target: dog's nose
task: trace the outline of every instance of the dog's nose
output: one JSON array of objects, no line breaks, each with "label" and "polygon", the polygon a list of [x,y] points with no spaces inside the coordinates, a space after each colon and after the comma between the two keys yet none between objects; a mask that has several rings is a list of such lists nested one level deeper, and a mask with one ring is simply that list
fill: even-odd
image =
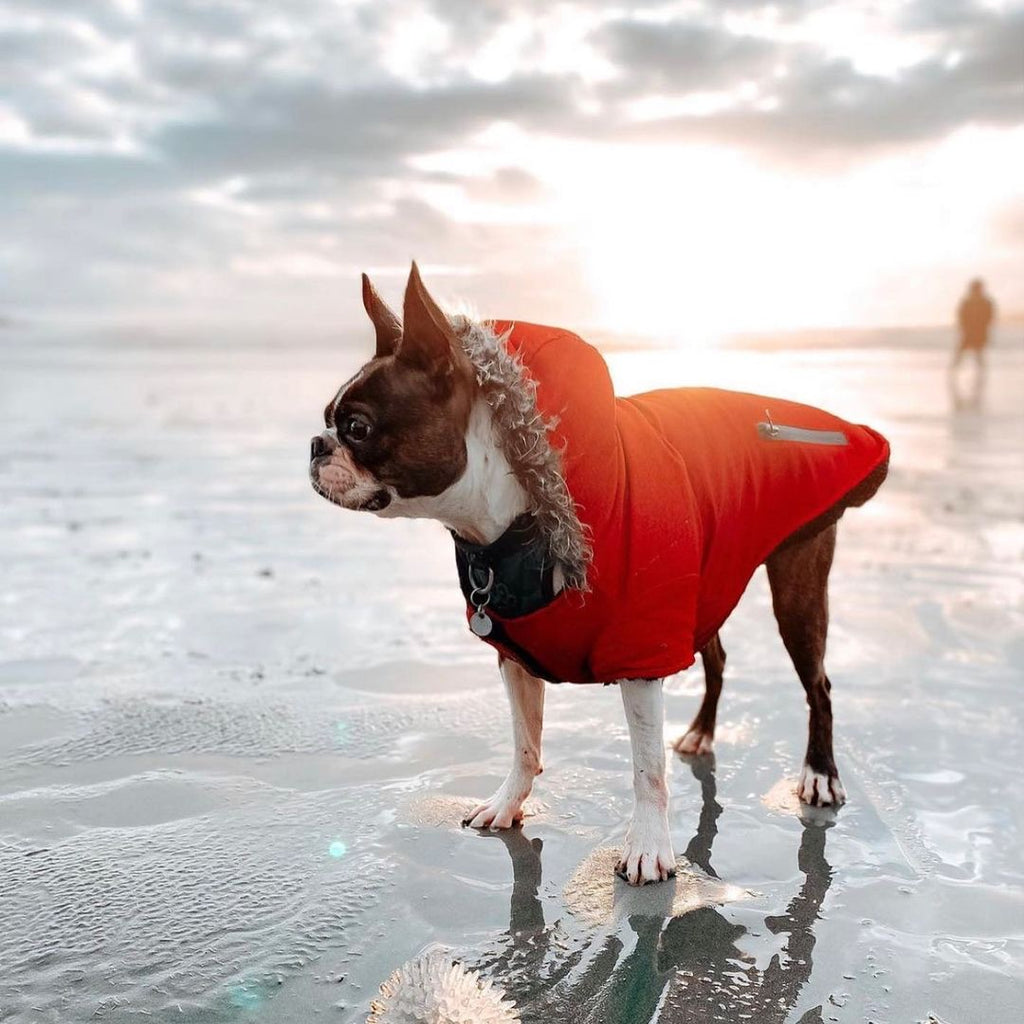
[{"label": "dog's nose", "polygon": [[311,460],[328,453],[328,446],[325,438],[321,435],[315,435],[311,440],[311,449],[310,456]]}]

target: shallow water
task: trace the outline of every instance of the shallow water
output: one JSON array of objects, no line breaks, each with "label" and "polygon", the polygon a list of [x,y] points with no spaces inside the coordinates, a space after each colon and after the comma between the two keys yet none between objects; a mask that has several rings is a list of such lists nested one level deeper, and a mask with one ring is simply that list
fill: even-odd
[{"label": "shallow water", "polygon": [[[501,685],[487,649],[466,632],[449,543],[439,527],[341,513],[315,497],[306,480],[306,448],[324,402],[359,359],[340,349],[141,345],[126,341],[5,337],[0,385],[0,553],[0,1020],[364,1021],[378,986],[395,968],[431,947],[482,973],[516,1000],[523,1021],[991,1022],[1017,1019],[1024,1004],[1024,867],[1021,801],[1024,553],[1024,352],[998,349],[982,404],[954,411],[944,384],[945,351],[871,347],[823,352],[620,353],[611,358],[620,392],[668,383],[722,384],[811,401],[882,429],[894,443],[892,475],[874,502],[844,518],[833,577],[830,649],[839,760],[849,805],[801,820],[790,790],[806,736],[803,696],[776,635],[766,583],[759,574],[722,635],[729,657],[715,762],[674,763],[672,821],[675,849],[693,865],[675,884],[634,891],[608,878],[606,849],[620,843],[630,809],[629,744],[615,688],[549,687],[544,773],[523,831],[484,836],[457,828],[460,806],[499,783],[510,755]],[[669,737],[679,733],[699,703],[701,676],[693,670],[668,682]]]}]

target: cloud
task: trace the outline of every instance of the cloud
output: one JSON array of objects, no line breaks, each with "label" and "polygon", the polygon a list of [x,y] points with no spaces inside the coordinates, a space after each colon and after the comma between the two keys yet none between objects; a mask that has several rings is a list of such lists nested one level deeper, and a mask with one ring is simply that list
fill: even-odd
[{"label": "cloud", "polygon": [[1024,122],[1021,104],[1024,9],[999,15],[963,4],[948,4],[925,21],[923,10],[907,20],[929,36],[929,55],[887,74],[863,72],[852,57],[831,55],[804,39],[788,42],[752,35],[733,34],[710,23],[671,25],[622,20],[603,27],[598,38],[620,73],[605,93],[622,111],[625,102],[654,94],[670,97],[746,85],[709,112],[701,110],[643,118],[623,129],[628,138],[717,141],[802,160],[821,151],[851,150],[854,158],[863,158],[864,147],[892,146],[939,138],[965,125],[1015,125]]},{"label": "cloud", "polygon": [[[9,0],[0,19],[0,59],[7,75],[0,110],[0,214],[6,226],[0,252],[0,306],[122,308],[132,304],[180,308],[182,295],[219,310],[243,297],[255,274],[287,267],[280,294],[301,295],[305,276],[320,290],[324,273],[366,264],[397,268],[414,254],[441,265],[480,267],[561,312],[589,301],[578,246],[538,213],[547,198],[543,170],[525,157],[529,140],[544,137],[618,147],[637,142],[712,142],[740,148],[760,159],[801,164],[825,155],[856,163],[879,151],[927,143],[968,125],[1019,125],[1024,10],[1018,4],[1001,13],[965,2],[917,2],[893,8],[860,39],[835,27],[861,5],[733,2],[637,3],[624,10],[595,2],[552,5],[536,0],[394,0],[341,4],[294,0],[272,5],[248,0]],[[502,123],[511,141],[487,163],[431,167],[423,155],[469,150]],[[885,43],[895,53],[891,69],[869,66]],[[455,210],[511,211],[485,223]]]},{"label": "cloud", "polygon": [[264,85],[222,103],[209,117],[167,127],[153,137],[152,142],[169,160],[200,174],[256,173],[301,168],[330,168],[340,175],[389,173],[405,157],[450,145],[498,120],[513,119],[531,126],[562,122],[554,115],[565,108],[565,97],[557,82],[537,77],[510,80],[497,85],[460,84],[412,91],[396,84],[345,92],[313,82]]},{"label": "cloud", "polygon": [[592,41],[605,52],[620,74],[614,90],[620,94],[637,96],[653,93],[677,94],[689,91],[707,91],[731,85],[751,77],[770,77],[773,65],[782,58],[783,47],[767,39],[735,34],[708,23],[665,23],[626,19],[607,23],[595,33]]}]

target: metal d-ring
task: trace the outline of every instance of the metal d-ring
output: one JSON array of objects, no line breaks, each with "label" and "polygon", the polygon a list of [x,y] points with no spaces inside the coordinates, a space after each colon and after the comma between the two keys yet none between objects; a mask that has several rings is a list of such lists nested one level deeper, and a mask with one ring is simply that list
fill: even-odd
[{"label": "metal d-ring", "polygon": [[494,582],[494,572],[492,568],[487,569],[488,576],[485,585],[477,585],[473,577],[473,566],[468,566],[468,576],[473,588],[470,595],[469,600],[474,609],[474,614],[470,617],[469,624],[472,632],[482,638],[489,636],[493,629],[493,623],[485,610],[490,600],[491,592]]},{"label": "metal d-ring", "polygon": [[[468,573],[469,579],[473,587],[469,599],[470,603],[478,613],[486,607],[490,600],[491,592],[494,582],[494,573],[493,568],[487,567],[488,574],[486,583],[482,585],[478,584],[474,578],[473,570],[474,566],[468,566]],[[484,599],[478,603],[478,595]]]}]

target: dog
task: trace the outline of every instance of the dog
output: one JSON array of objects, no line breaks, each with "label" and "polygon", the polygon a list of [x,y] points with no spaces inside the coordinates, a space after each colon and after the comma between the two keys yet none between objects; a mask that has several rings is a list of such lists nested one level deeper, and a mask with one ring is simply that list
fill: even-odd
[{"label": "dog", "polygon": [[375,356],[333,394],[324,411],[324,430],[312,438],[310,472],[313,488],[344,509],[438,520],[451,532],[470,630],[495,648],[512,712],[515,760],[496,794],[470,812],[463,824],[480,829],[507,829],[520,821],[535,778],[542,771],[541,744],[545,681],[618,684],[631,739],[635,804],[617,871],[633,886],[669,878],[676,863],[669,832],[662,679],[702,659],[707,689],[699,711],[673,749],[686,756],[711,753],[725,659],[719,631],[759,564],[766,564],[776,620],[809,704],[809,738],[797,792],[806,804],[838,806],[846,800],[833,755],[830,685],[823,662],[828,622],[827,584],[839,516],[873,496],[888,472],[889,445],[879,433],[807,406],[772,398],[704,388],[669,389],[616,399],[606,364],[597,350],[567,330],[509,321],[481,321],[445,314],[429,294],[413,262],[400,320],[363,275],[363,302],[376,336]]}]

